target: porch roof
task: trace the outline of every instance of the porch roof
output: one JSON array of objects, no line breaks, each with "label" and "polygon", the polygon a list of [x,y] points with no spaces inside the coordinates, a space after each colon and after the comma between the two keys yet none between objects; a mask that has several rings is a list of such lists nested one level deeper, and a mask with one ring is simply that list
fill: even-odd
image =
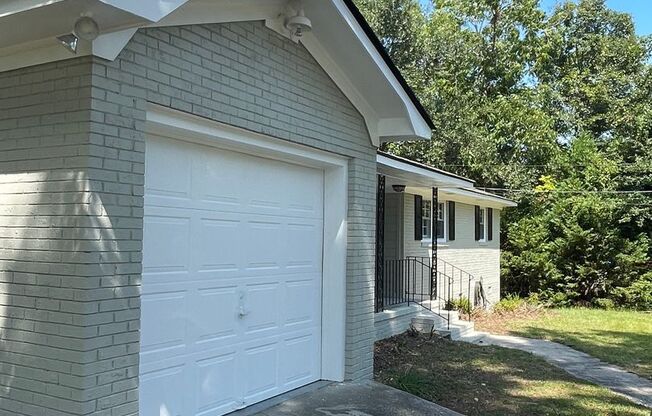
[{"label": "porch roof", "polygon": [[515,202],[501,196],[477,189],[473,180],[405,158],[378,151],[377,156],[377,172],[386,177],[386,188],[390,193],[393,185],[405,185],[408,192],[430,192],[431,187],[437,187],[441,196],[447,199],[473,204],[481,204],[486,206],[500,208],[517,206]]}]

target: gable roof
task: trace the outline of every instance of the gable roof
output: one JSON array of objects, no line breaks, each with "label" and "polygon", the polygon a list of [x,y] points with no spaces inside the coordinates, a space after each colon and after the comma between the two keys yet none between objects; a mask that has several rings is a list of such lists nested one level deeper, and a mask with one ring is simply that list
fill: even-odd
[{"label": "gable roof", "polygon": [[[363,116],[372,141],[377,146],[383,141],[421,139],[430,139],[433,123],[426,110],[417,98],[352,0],[272,0],[48,0],[7,0],[0,8],[0,71],[70,58],[74,56],[57,41],[56,36],[70,33],[76,19],[83,14],[91,14],[100,26],[101,35],[91,42],[80,40],[77,55],[93,55],[112,60],[118,55],[139,27],[166,26],[263,20],[268,28],[290,37],[284,26],[285,18],[295,12],[296,4],[300,4],[313,24],[313,30],[298,40],[311,54]],[[29,32],[20,29],[30,27]]]},{"label": "gable roof", "polygon": [[416,96],[414,92],[405,79],[400,71],[396,66],[373,30],[367,21],[352,0],[343,0],[364,31],[394,75],[400,83],[419,112],[432,130],[435,127],[430,115]]}]

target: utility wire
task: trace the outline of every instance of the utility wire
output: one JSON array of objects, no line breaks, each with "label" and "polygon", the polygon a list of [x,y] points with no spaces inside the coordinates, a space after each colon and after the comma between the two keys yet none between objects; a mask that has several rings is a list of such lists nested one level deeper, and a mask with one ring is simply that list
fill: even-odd
[{"label": "utility wire", "polygon": [[514,192],[535,192],[539,193],[552,192],[560,193],[583,194],[652,194],[652,190],[615,190],[611,191],[607,190],[598,191],[588,190],[558,190],[554,189],[550,190],[544,190],[538,191],[534,189],[527,189],[529,190],[519,189],[498,188],[490,187],[478,187],[475,189],[479,189],[487,191]]}]

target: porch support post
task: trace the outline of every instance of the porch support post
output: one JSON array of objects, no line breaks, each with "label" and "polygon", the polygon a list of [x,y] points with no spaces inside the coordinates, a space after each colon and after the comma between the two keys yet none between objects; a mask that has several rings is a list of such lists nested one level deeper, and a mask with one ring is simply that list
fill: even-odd
[{"label": "porch support post", "polygon": [[431,261],[431,283],[430,300],[432,301],[437,295],[437,246],[438,224],[437,220],[439,211],[438,196],[438,187],[432,187],[432,205],[433,209],[432,228],[431,236],[432,240]]},{"label": "porch support post", "polygon": [[376,234],[376,265],[375,288],[375,311],[380,313],[384,308],[384,234],[385,212],[385,175],[377,175],[377,179]]}]

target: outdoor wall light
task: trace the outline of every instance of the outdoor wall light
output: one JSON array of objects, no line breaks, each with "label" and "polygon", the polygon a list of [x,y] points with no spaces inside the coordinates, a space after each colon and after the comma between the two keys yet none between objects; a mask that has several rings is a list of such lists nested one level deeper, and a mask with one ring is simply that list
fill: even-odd
[{"label": "outdoor wall light", "polygon": [[76,20],[74,25],[74,29],[73,33],[79,38],[88,41],[92,41],[98,37],[99,33],[99,26],[95,20],[88,16],[83,16]]},{"label": "outdoor wall light", "polygon": [[290,31],[291,35],[298,38],[302,37],[303,33],[311,31],[312,27],[311,21],[305,15],[303,8],[299,8],[297,15],[287,18],[285,22],[285,28]]},{"label": "outdoor wall light", "polygon": [[88,16],[82,16],[74,23],[73,32],[65,35],[57,36],[57,40],[71,52],[75,54],[77,53],[77,49],[80,39],[87,41],[92,41],[98,37],[99,33],[99,26],[95,20]]},{"label": "outdoor wall light", "polygon": [[406,185],[398,185],[394,184],[396,185],[392,185],[392,188],[395,192],[399,193],[403,193],[405,191],[406,187]]},{"label": "outdoor wall light", "polygon": [[71,33],[65,35],[57,36],[57,40],[71,52],[75,54],[77,53],[78,40],[77,36]]}]

